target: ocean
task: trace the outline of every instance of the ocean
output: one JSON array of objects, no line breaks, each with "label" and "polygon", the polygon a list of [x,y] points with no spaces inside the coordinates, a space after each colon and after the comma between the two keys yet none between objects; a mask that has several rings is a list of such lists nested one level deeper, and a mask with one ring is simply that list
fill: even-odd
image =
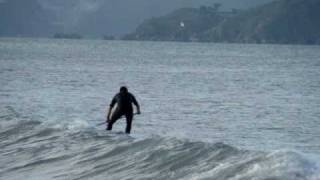
[{"label": "ocean", "polygon": [[[0,38],[0,179],[11,180],[27,179],[34,180],[78,180],[82,179],[139,180],[155,179],[176,180],[203,180],[207,179],[220,180],[320,180],[320,46],[193,43],[81,40],[32,39],[25,38]],[[124,119],[118,121],[111,132],[105,131],[105,125],[100,125],[105,119],[107,109],[112,98],[119,90],[120,86],[127,86],[130,92],[134,94],[140,104],[142,114],[134,117],[132,132],[129,136],[124,133],[126,123]]]}]

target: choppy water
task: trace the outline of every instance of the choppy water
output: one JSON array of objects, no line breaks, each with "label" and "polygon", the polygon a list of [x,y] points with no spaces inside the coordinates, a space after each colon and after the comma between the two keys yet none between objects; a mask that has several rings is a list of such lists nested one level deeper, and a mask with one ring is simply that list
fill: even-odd
[{"label": "choppy water", "polygon": [[[320,180],[320,90],[320,46],[295,46],[261,45],[140,42],[28,39],[0,39],[0,179],[222,179],[238,180],[257,179],[301,179]],[[123,120],[115,124],[114,131],[110,133],[104,131],[104,126],[95,126],[104,120],[105,110],[111,99],[121,85],[127,85],[141,104],[142,115],[136,116],[131,136],[123,134],[125,124]]]}]

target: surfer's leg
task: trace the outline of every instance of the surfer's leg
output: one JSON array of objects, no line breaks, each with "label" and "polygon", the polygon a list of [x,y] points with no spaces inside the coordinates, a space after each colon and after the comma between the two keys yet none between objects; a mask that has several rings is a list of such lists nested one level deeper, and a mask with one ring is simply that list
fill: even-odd
[{"label": "surfer's leg", "polygon": [[134,113],[129,113],[127,114],[126,115],[126,122],[127,124],[126,129],[126,133],[129,134],[130,134],[132,124],[133,114]]},{"label": "surfer's leg", "polygon": [[111,119],[107,126],[107,129],[105,130],[112,130],[112,127],[115,122],[119,119],[120,119],[120,118],[122,115],[119,111],[118,112],[114,112],[112,116],[111,115]]}]

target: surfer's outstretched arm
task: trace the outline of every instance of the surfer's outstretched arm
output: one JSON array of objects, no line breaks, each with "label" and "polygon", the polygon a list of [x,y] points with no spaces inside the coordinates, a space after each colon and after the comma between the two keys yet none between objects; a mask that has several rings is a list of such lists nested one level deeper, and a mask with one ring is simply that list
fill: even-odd
[{"label": "surfer's outstretched arm", "polygon": [[137,111],[136,114],[141,114],[140,108],[139,104],[136,104]]},{"label": "surfer's outstretched arm", "polygon": [[116,103],[116,99],[118,95],[116,95],[112,100],[108,109],[107,117],[106,118],[106,122],[109,122],[110,120],[111,113],[113,108]]},{"label": "surfer's outstretched arm", "polygon": [[110,117],[112,109],[112,107],[110,105],[107,113],[106,122],[109,122],[110,121]]},{"label": "surfer's outstretched arm", "polygon": [[137,110],[136,114],[141,114],[140,110],[140,106],[135,97],[132,95],[132,101],[135,106],[136,106]]}]

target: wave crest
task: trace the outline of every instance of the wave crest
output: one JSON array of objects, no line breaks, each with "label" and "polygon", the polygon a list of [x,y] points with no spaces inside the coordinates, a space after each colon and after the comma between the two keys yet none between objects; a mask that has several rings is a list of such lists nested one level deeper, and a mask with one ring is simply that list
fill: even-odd
[{"label": "wave crest", "polygon": [[[89,128],[78,131],[73,131],[67,128],[51,127],[36,121],[25,121],[11,126],[5,131],[1,130],[0,135],[8,139],[1,143],[2,147],[0,177],[7,179],[16,179],[33,176],[58,179],[164,179],[215,179],[219,180],[268,179],[286,179],[295,180],[306,179],[315,180],[319,179],[319,169],[316,163],[307,159],[304,155],[290,151],[278,151],[268,152],[241,150],[222,142],[214,143],[196,142],[172,138],[165,138],[157,136],[141,139],[137,139],[125,134],[113,133],[98,130],[93,128]],[[17,136],[12,136],[17,130],[21,133]]]}]

